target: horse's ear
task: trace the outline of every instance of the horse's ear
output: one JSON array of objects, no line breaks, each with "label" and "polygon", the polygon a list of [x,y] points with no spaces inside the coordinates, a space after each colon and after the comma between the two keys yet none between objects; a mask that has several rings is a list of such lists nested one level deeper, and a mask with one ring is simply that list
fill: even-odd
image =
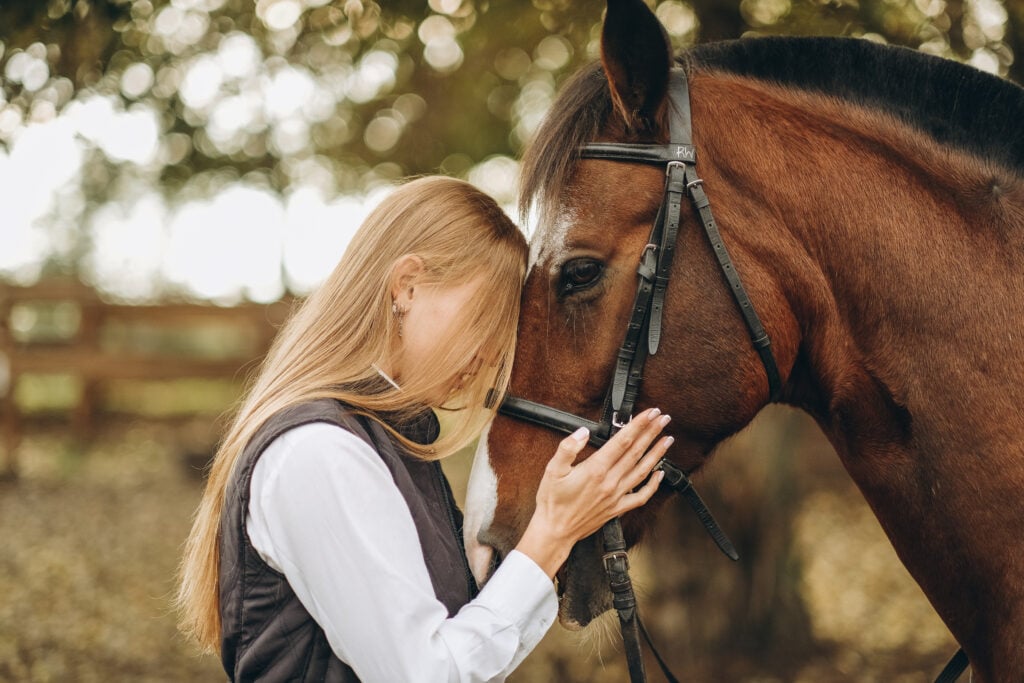
[{"label": "horse's ear", "polygon": [[664,28],[643,0],[609,0],[602,32],[601,53],[602,64],[609,83],[614,106],[629,130],[640,132],[653,129],[660,109],[665,99],[673,56],[670,40]]}]

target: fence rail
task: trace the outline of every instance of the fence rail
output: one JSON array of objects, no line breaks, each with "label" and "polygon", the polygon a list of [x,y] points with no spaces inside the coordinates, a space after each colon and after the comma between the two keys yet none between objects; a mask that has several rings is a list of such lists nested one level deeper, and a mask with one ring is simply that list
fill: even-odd
[{"label": "fence rail", "polygon": [[[16,477],[18,466],[17,453],[23,430],[23,412],[15,396],[19,381],[30,375],[66,375],[78,378],[79,396],[70,416],[72,428],[79,437],[87,438],[92,434],[104,383],[115,380],[234,379],[265,354],[273,337],[290,310],[292,301],[283,300],[268,304],[245,304],[231,307],[186,303],[134,305],[105,302],[94,290],[78,282],[46,281],[27,287],[0,284],[0,429],[3,433],[4,455],[0,477]],[[69,332],[54,339],[34,337],[23,323],[26,316],[58,306],[71,323]],[[181,340],[205,334],[204,349],[182,348]],[[166,334],[177,335],[177,345],[159,339]]]}]

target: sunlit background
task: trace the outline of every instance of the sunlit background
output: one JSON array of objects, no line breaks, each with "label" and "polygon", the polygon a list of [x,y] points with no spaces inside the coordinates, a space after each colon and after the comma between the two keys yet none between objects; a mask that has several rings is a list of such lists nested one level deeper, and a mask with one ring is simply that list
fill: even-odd
[{"label": "sunlit background", "polygon": [[[198,0],[94,2],[53,0],[0,6],[0,199],[3,208],[0,277],[24,285],[50,273],[72,273],[111,296],[135,301],[176,295],[227,303],[243,300],[270,301],[286,292],[307,293],[333,266],[360,220],[394,181],[410,174],[442,172],[467,178],[511,208],[515,200],[516,156],[546,110],[562,77],[596,55],[600,4],[557,1],[479,3],[468,0],[374,3],[315,0],[259,0],[252,9],[228,0]],[[839,33],[908,44],[931,53],[961,58],[982,69],[1006,75],[1013,69],[1021,9],[999,0],[843,0],[827,3],[805,0],[669,1],[655,4],[658,15],[679,47],[710,37],[698,15],[703,11],[714,33]]]},{"label": "sunlit background", "polygon": [[[403,178],[435,172],[464,178],[496,197],[514,218],[519,156],[567,76],[597,56],[603,2],[573,0],[3,0],[0,4],[0,310],[0,353],[40,348],[60,371],[18,378],[0,356],[0,421],[5,439],[19,431],[18,479],[0,485],[0,681],[220,680],[219,665],[176,634],[170,602],[174,569],[218,429],[290,299],[309,293],[334,266],[365,215]],[[666,513],[655,550],[634,558],[647,623],[685,679],[707,681],[930,681],[954,648],[949,635],[905,572],[820,432],[803,415],[772,409],[718,455],[700,486],[728,530],[738,536],[744,561],[728,570],[683,512]],[[749,35],[843,35],[908,46],[1023,82],[1024,0],[649,0],[676,47]],[[619,681],[625,675],[615,633],[575,639],[556,627],[514,680]],[[457,492],[464,484],[466,461],[446,465]],[[15,291],[45,292],[42,303],[11,303]],[[134,366],[139,350],[161,354]],[[202,326],[179,322],[200,314]]]}]

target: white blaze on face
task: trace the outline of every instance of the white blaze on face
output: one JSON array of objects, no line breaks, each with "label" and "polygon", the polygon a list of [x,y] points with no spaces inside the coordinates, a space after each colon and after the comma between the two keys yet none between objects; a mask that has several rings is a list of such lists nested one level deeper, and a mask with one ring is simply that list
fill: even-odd
[{"label": "white blaze on face", "polygon": [[528,273],[543,260],[550,263],[556,263],[562,260],[560,256],[565,249],[565,238],[570,228],[576,221],[576,212],[570,209],[561,209],[551,226],[538,226],[531,239],[528,267]]},{"label": "white blaze on face", "polygon": [[[494,552],[494,548],[479,541],[480,533],[487,531],[493,521],[497,502],[497,477],[490,465],[487,444],[490,424],[481,432],[467,488],[464,517],[464,542],[469,565],[478,584],[482,586],[488,577]],[[534,233],[530,242],[528,273],[542,260],[549,263],[559,263],[564,249],[565,236],[577,217],[573,210],[565,210],[560,212],[553,225],[546,230],[539,230]]]},{"label": "white blaze on face", "polygon": [[480,436],[468,483],[464,515],[464,542],[469,565],[478,584],[482,586],[488,575],[494,551],[491,546],[482,544],[478,538],[479,533],[489,527],[493,519],[497,501],[497,478],[489,463],[487,441],[490,425],[488,425]]}]

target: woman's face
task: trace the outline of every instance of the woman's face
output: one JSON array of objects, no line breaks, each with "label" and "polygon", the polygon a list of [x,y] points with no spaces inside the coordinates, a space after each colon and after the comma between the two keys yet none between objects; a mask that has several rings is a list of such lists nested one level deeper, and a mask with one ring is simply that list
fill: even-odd
[{"label": "woman's face", "polygon": [[[395,302],[407,310],[402,321],[401,346],[393,369],[396,374],[395,379],[401,384],[401,377],[416,368],[422,371],[422,367],[436,357],[438,345],[447,343],[457,335],[464,318],[462,314],[475,298],[483,295],[484,278],[480,277],[463,284],[450,286],[434,285],[418,285],[412,288],[411,297],[406,290]],[[444,395],[437,397],[438,404],[442,403],[450,392],[458,388],[465,377],[456,376]],[[472,374],[476,367],[458,370],[459,374]],[[458,369],[449,369],[454,373]]]}]

